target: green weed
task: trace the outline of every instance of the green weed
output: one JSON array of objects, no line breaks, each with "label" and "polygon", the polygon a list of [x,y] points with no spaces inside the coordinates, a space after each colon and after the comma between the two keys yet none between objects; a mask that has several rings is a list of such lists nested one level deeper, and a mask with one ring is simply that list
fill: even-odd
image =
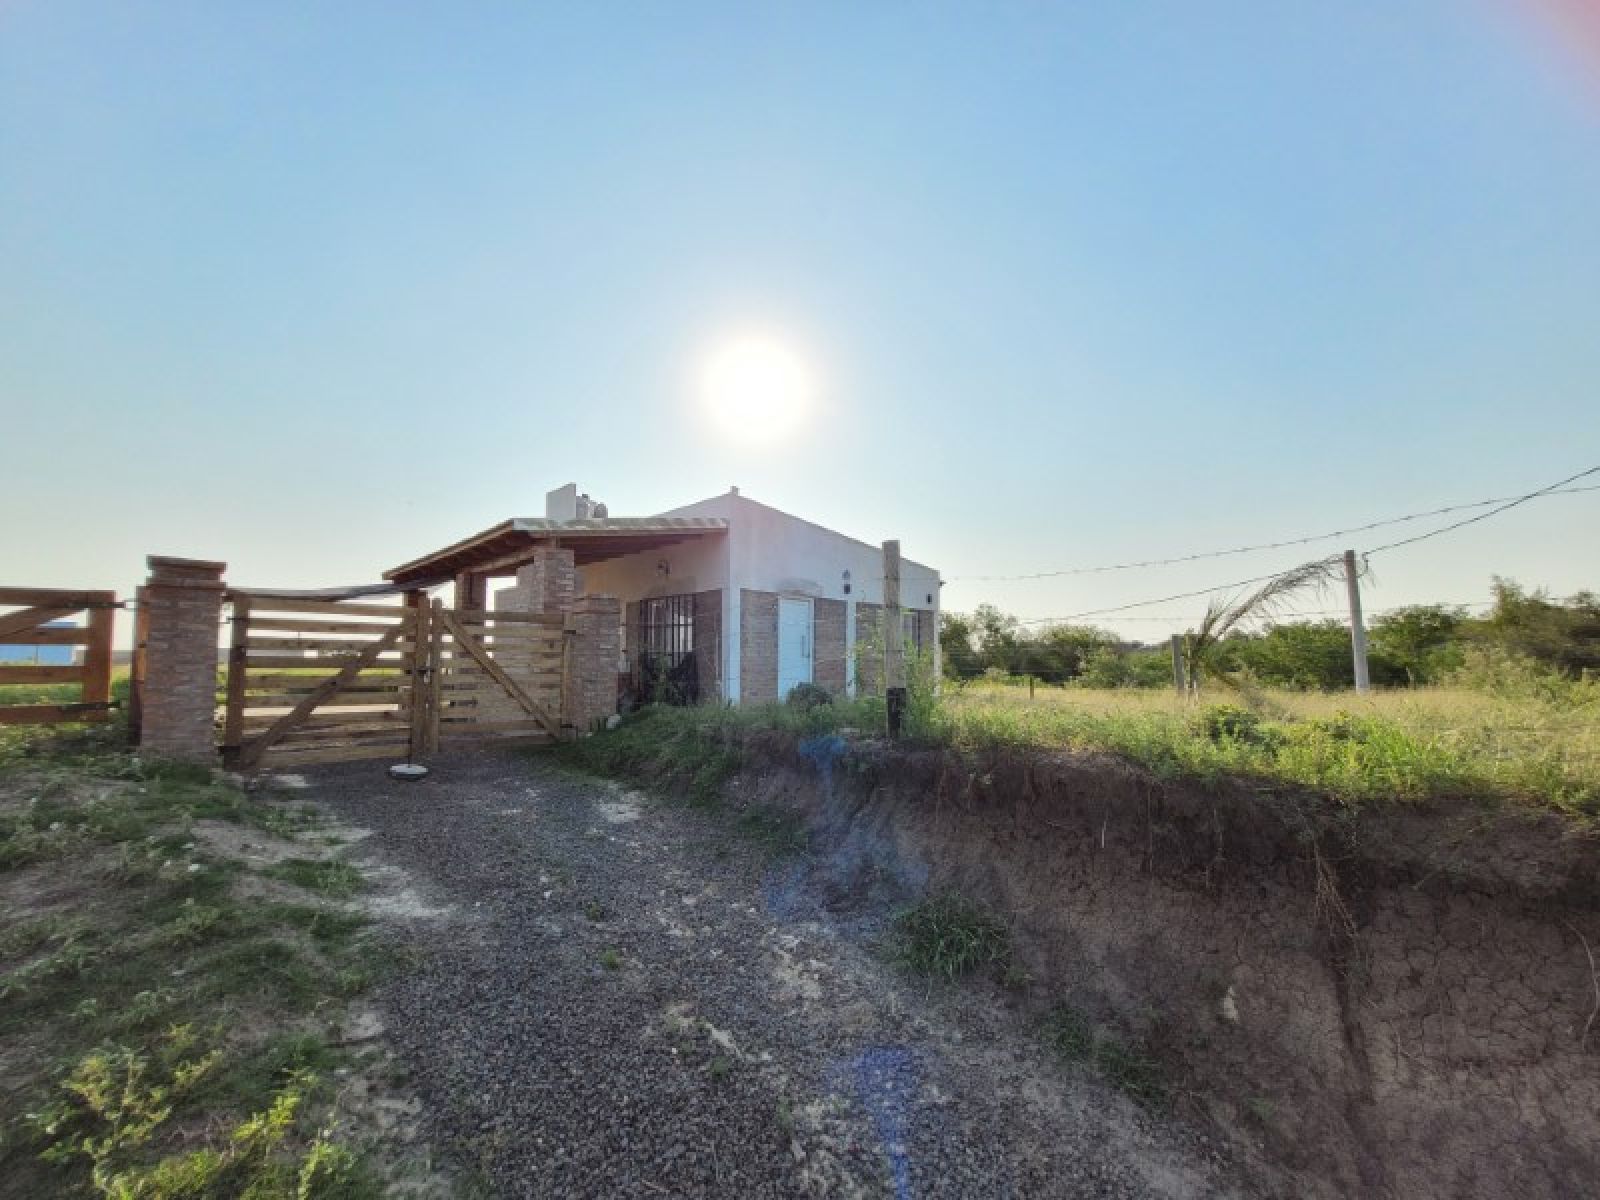
[{"label": "green weed", "polygon": [[972,902],[953,892],[944,892],[931,897],[897,915],[893,929],[893,957],[899,962],[917,973],[950,981],[985,968],[1003,971],[1010,961],[1010,935],[1002,922]]}]

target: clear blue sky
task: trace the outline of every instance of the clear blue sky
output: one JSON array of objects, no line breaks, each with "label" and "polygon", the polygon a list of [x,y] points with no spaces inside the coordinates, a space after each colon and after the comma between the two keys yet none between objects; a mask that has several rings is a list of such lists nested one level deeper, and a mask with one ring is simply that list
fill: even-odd
[{"label": "clear blue sky", "polygon": [[[4,583],[131,588],[149,551],[226,559],[234,582],[296,587],[354,582],[510,515],[540,514],[544,490],[573,478],[621,514],[648,513],[741,485],[746,494],[873,541],[899,535],[908,555],[955,576],[1076,566],[1292,536],[1422,508],[1527,490],[1600,460],[1600,59],[1516,0],[1372,0],[1347,3],[614,5],[96,4],[0,2],[0,377],[6,506],[0,549]],[[1370,605],[1482,598],[1492,571],[1564,592],[1599,584],[1600,493],[1553,499],[1379,562]],[[782,336],[820,380],[819,403],[782,445],[750,448],[707,424],[694,396],[695,365],[726,332],[754,325]],[[1024,616],[1068,613],[1270,571],[1307,555],[1283,552],[1151,572],[945,589],[947,608],[991,599]]]}]

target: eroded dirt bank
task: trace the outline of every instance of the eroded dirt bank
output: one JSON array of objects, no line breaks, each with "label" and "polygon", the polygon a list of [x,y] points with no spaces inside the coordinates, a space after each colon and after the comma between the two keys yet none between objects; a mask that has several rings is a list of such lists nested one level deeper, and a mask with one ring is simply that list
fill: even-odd
[{"label": "eroded dirt bank", "polygon": [[813,861],[842,912],[931,888],[956,888],[1008,917],[1028,974],[1027,1006],[1039,1015],[1062,1003],[1143,1041],[1159,1059],[1185,1109],[1217,1123],[1267,1187],[1284,1195],[1567,1196],[1591,1194],[1600,1169],[1600,996],[1589,949],[1600,950],[1596,884],[1600,847],[1549,816],[1451,804],[1354,815],[1322,801],[1246,789],[1163,783],[1115,761],[1082,757],[960,756],[948,751],[893,751],[881,744],[754,734],[739,748],[744,766],[727,787],[733,799],[803,812],[813,830]]}]

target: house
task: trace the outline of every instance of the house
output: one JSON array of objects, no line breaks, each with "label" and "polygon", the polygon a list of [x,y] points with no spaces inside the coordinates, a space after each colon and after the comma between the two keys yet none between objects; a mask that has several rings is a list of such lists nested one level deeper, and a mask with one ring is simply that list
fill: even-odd
[{"label": "house", "polygon": [[[883,549],[757,502],[734,490],[650,517],[612,517],[569,484],[548,494],[544,518],[513,519],[385,574],[399,586],[427,586],[454,577],[458,604],[487,606],[490,577],[515,574],[515,583],[492,592],[496,610],[557,611],[580,597],[612,596],[621,602],[620,676],[635,695],[687,701],[775,701],[802,683],[814,683],[837,695],[881,683],[871,649],[883,646]],[[940,580],[933,567],[901,560],[901,636],[909,648],[936,659]]]}]

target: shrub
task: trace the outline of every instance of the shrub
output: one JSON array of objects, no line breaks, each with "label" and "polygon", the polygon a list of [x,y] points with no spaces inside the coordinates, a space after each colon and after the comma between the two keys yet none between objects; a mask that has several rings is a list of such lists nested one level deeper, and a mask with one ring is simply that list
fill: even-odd
[{"label": "shrub", "polygon": [[1207,707],[1198,714],[1197,721],[1200,729],[1207,739],[1214,743],[1226,741],[1256,743],[1262,741],[1262,723],[1260,717],[1249,709],[1235,705],[1221,704]]},{"label": "shrub", "polygon": [[813,683],[801,683],[792,688],[786,698],[786,703],[791,707],[806,711],[822,706],[832,704],[833,698],[830,692],[823,686]]}]

